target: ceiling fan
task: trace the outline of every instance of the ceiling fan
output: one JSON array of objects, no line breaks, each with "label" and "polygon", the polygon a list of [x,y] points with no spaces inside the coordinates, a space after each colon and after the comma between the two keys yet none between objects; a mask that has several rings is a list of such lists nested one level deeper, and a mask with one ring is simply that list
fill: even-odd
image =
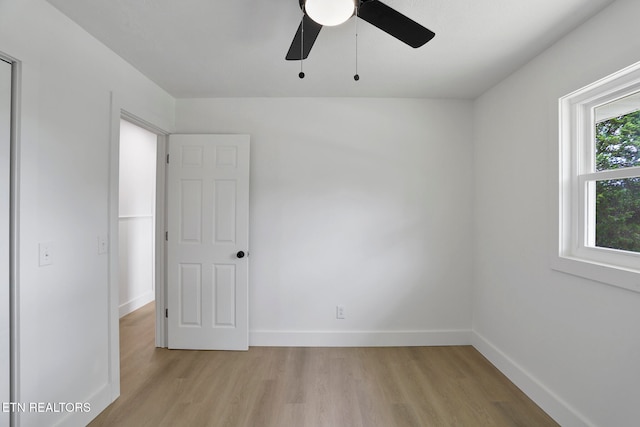
[{"label": "ceiling fan", "polygon": [[434,37],[435,33],[378,0],[299,0],[300,6],[304,13],[300,24],[286,56],[286,60],[301,60],[307,58],[316,39],[323,26],[332,26],[341,24],[354,15],[382,30],[401,41],[414,48],[422,46]]}]

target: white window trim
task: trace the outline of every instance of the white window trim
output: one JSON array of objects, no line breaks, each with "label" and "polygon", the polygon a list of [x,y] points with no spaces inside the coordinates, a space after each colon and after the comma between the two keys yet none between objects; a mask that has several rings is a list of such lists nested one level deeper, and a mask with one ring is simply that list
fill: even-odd
[{"label": "white window trim", "polygon": [[588,246],[594,241],[594,236],[586,235],[586,221],[595,217],[587,212],[590,205],[584,199],[590,196],[586,186],[593,186],[593,181],[613,178],[637,176],[640,168],[635,167],[622,170],[594,172],[594,151],[584,147],[592,147],[594,137],[594,108],[635,92],[640,92],[640,62],[639,62],[561,98],[559,102],[559,139],[558,150],[559,164],[558,177],[555,194],[558,208],[554,214],[558,225],[554,234],[553,253],[551,264],[553,269],[633,291],[640,292],[640,254],[611,249]]}]

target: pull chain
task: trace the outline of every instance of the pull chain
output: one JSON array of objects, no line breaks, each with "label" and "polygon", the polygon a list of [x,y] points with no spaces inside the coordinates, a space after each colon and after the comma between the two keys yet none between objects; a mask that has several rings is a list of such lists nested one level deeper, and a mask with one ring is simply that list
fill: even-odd
[{"label": "pull chain", "polygon": [[354,80],[357,81],[361,78],[360,77],[358,73],[358,19],[359,7],[360,1],[358,0],[355,12],[355,66],[356,72],[354,76]]},{"label": "pull chain", "polygon": [[302,79],[305,77],[305,73],[303,72],[304,52],[304,28],[305,12],[303,9],[303,14],[301,22],[301,45],[300,54],[301,52],[300,69],[299,78]]}]

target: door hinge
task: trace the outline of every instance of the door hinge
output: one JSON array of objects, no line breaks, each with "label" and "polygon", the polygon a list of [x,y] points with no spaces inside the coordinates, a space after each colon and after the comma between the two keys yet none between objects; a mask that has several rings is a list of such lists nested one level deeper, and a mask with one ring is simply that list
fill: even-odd
[{"label": "door hinge", "polygon": [[168,318],[168,309],[165,309],[165,318]]},{"label": "door hinge", "polygon": [[169,164],[169,159],[170,155],[168,153],[166,156],[166,163]]},{"label": "door hinge", "polygon": [[168,231],[166,231],[165,234],[165,240],[168,241]]}]

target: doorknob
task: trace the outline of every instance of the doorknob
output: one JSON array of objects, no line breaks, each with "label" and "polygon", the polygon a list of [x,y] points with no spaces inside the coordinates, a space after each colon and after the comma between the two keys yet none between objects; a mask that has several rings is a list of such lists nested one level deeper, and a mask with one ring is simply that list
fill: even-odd
[{"label": "doorknob", "polygon": [[241,251],[238,251],[236,255],[238,259],[239,258],[243,258],[245,256],[245,252]]}]

